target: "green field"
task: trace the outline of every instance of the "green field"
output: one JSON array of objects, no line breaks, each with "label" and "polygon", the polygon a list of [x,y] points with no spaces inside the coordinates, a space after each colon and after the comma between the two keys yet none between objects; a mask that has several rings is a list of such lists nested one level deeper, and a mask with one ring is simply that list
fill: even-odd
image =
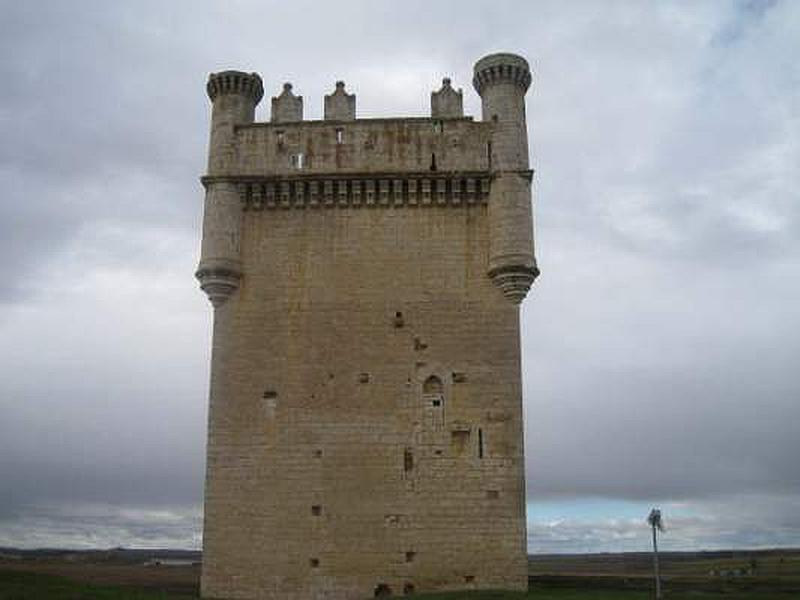
[{"label": "green field", "polygon": [[[122,586],[96,585],[77,582],[64,577],[37,573],[0,570],[0,600],[188,600],[197,596]],[[589,589],[543,586],[526,593],[498,592],[460,592],[436,594],[419,594],[412,596],[418,600],[634,600],[650,600],[652,593],[645,590],[600,589]],[[792,592],[761,592],[752,590],[726,593],[691,591],[684,592],[668,591],[664,597],[668,600],[787,600],[798,597]]]},{"label": "green field", "polygon": [[102,586],[83,583],[66,578],[52,575],[37,573],[0,570],[0,600],[188,600],[197,596],[174,594],[150,590],[119,586]]},{"label": "green field", "polygon": [[[151,551],[116,549],[105,551],[19,551],[6,549],[0,556],[0,600],[196,600],[200,576],[200,553],[185,551]],[[664,600],[800,600],[800,550],[780,550],[665,553],[662,557]],[[533,555],[529,557],[530,591],[525,593],[479,591],[412,595],[417,600],[647,600],[653,599],[652,558],[647,552],[585,555]],[[183,566],[149,566],[154,556],[186,560]]]}]

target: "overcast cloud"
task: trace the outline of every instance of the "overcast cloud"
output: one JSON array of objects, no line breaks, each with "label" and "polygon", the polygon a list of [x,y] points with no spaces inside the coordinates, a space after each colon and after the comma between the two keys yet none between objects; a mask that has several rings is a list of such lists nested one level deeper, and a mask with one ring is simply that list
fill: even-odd
[{"label": "overcast cloud", "polygon": [[[288,80],[305,99],[307,118],[320,118],[323,97],[340,78],[358,95],[359,116],[426,115],[430,93],[445,75],[464,88],[466,113],[480,116],[479,101],[470,84],[472,63],[486,53],[505,49],[528,56],[535,74],[527,108],[536,179],[537,251],[543,274],[523,307],[524,388],[531,551],[639,550],[648,547],[643,520],[651,504],[662,505],[670,530],[664,537],[668,549],[800,545],[800,170],[800,3],[796,2],[461,2],[46,2],[0,2],[0,251],[6,262],[0,298],[0,545],[98,547],[122,545],[199,546],[211,313],[192,276],[197,261],[209,106],[204,87],[208,72],[230,67],[260,72],[269,98]],[[267,119],[267,102],[262,102],[256,118]]]}]

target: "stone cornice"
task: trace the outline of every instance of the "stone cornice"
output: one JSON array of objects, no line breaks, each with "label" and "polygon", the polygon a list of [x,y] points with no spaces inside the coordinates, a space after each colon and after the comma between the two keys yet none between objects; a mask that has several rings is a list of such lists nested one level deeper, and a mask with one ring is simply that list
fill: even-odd
[{"label": "stone cornice", "polygon": [[264,177],[248,176],[207,176],[200,179],[206,187],[217,182],[236,183],[244,210],[335,207],[346,207],[453,206],[485,204],[488,200],[492,176],[490,172],[472,172],[446,173],[422,172],[418,173],[399,173],[303,175]]}]

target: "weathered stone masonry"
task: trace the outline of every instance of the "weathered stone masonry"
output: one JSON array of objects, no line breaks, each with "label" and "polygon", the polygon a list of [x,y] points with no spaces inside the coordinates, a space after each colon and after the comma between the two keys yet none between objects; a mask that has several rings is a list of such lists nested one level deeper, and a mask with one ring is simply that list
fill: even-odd
[{"label": "weathered stone masonry", "polygon": [[253,122],[264,89],[259,75],[230,71],[210,75],[207,91],[213,104],[201,256],[197,277],[214,306],[202,586],[204,598],[356,599],[445,589],[526,587],[525,512],[518,306],[538,273],[533,253],[531,198],[524,97],[532,79],[526,60],[513,54],[494,54],[477,61],[473,83],[483,102],[482,122],[463,116],[463,96],[447,78],[431,98],[431,118],[357,119],[355,98],[340,81],[325,99],[323,121],[303,121],[303,100],[288,83],[272,101],[270,122]]}]

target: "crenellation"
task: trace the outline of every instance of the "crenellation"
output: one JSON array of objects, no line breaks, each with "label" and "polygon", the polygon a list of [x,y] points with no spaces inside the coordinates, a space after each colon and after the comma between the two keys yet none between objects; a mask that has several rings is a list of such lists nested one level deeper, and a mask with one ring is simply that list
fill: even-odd
[{"label": "crenellation", "polygon": [[303,121],[301,98],[288,86],[272,102],[271,122],[254,123],[260,78],[235,71],[210,76],[209,95],[213,105],[201,257],[197,275],[214,308],[201,596],[250,600],[359,600],[379,594],[468,589],[525,589],[527,580],[519,325],[519,306],[535,276],[524,99],[531,72],[523,58],[501,53],[477,61],[474,85],[482,97],[483,121],[463,116],[463,96],[447,79],[431,97],[431,117],[356,119],[355,98],[340,85],[325,99],[324,120]]},{"label": "crenellation", "polygon": [[293,86],[288,82],[283,85],[283,90],[279,96],[272,98],[271,107],[271,121],[274,123],[287,123],[303,121],[303,100],[302,96],[297,96],[292,92]]},{"label": "crenellation", "polygon": [[[459,118],[463,118],[463,93],[460,87],[457,91],[452,88],[450,78],[444,78],[440,90],[431,93],[431,117],[434,119]],[[442,129],[442,124],[438,123],[439,133]]]},{"label": "crenellation", "polygon": [[335,90],[333,94],[326,95],[324,99],[324,120],[349,121],[355,120],[356,116],[356,98],[355,94],[348,94],[345,90],[345,83],[342,81],[337,81],[335,85]]}]

